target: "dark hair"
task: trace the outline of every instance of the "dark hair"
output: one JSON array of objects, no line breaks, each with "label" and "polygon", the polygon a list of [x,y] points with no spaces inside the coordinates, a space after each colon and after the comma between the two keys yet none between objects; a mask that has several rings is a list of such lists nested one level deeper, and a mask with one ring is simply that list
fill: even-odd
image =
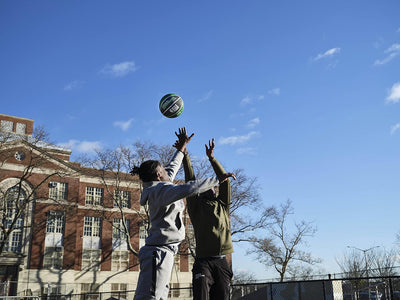
[{"label": "dark hair", "polygon": [[156,179],[157,173],[157,168],[160,164],[159,161],[153,160],[149,160],[144,162],[139,166],[141,167],[134,166],[130,173],[132,174],[130,175],[139,175],[139,178],[144,182],[154,181]]}]

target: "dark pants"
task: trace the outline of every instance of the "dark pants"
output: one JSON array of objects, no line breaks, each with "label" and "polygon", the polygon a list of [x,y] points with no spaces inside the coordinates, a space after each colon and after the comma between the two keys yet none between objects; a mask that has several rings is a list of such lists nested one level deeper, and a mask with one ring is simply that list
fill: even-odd
[{"label": "dark pants", "polygon": [[195,261],[192,272],[193,276],[193,300],[225,300],[229,298],[230,284],[233,274],[227,262],[225,256],[221,258],[197,258]]}]

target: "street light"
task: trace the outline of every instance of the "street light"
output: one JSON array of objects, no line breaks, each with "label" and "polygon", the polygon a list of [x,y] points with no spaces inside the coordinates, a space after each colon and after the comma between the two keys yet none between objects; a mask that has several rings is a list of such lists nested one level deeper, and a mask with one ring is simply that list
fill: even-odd
[{"label": "street light", "polygon": [[368,290],[368,299],[371,299],[369,283],[368,265],[367,261],[367,257],[366,253],[371,250],[377,248],[381,246],[376,246],[366,249],[362,249],[352,246],[347,246],[348,248],[352,248],[363,252],[364,254],[365,264],[367,280]]},{"label": "street light", "polygon": [[362,249],[352,246],[347,246],[347,248],[352,248],[363,252],[364,254],[366,273],[367,278],[369,277],[368,270],[367,256],[366,253],[371,250],[377,248],[381,246],[376,246],[366,249]]}]

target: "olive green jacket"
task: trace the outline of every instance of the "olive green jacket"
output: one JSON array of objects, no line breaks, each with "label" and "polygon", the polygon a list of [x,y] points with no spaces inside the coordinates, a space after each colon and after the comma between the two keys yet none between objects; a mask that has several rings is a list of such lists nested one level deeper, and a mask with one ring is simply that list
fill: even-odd
[{"label": "olive green jacket", "polygon": [[[229,179],[219,185],[219,194],[216,196],[211,193],[204,193],[195,195],[187,198],[187,207],[190,219],[194,229],[196,244],[196,257],[198,258],[222,255],[228,254],[233,252],[233,247],[231,238],[230,221],[231,188]],[[190,181],[195,179],[193,168],[188,154],[185,154],[183,161],[186,181]],[[218,177],[226,172],[217,160],[214,158],[210,161],[217,176]]]}]

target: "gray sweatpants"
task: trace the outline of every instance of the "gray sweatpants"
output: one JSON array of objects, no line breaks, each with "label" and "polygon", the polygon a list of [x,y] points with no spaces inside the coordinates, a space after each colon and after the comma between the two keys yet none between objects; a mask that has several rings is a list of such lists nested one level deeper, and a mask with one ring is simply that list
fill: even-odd
[{"label": "gray sweatpants", "polygon": [[174,264],[174,257],[178,250],[179,243],[176,244],[159,246],[144,245],[140,250],[139,255],[140,271],[136,290],[134,300],[166,300],[168,297],[169,287],[169,283]]}]

